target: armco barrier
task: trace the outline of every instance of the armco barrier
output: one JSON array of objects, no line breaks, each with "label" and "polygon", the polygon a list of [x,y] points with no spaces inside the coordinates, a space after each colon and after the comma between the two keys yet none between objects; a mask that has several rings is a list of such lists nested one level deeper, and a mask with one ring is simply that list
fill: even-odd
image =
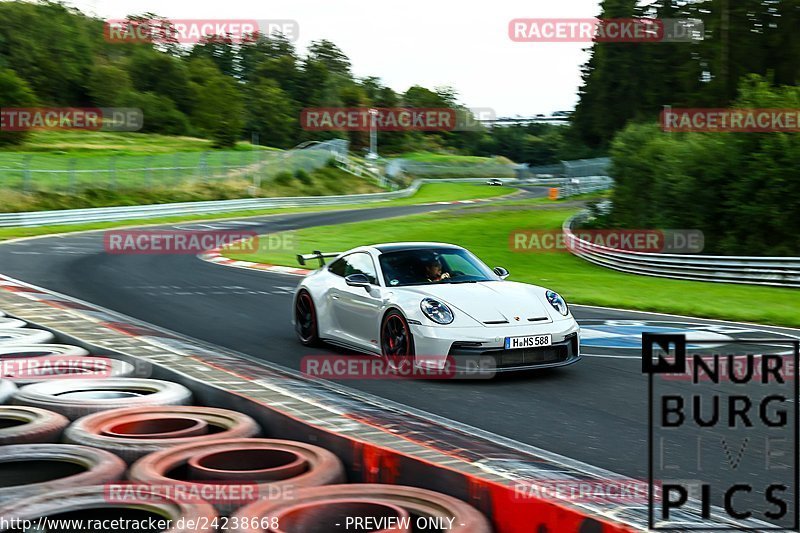
[{"label": "armco barrier", "polygon": [[800,287],[800,257],[753,257],[669,254],[665,254],[619,250],[581,240],[572,232],[572,227],[580,222],[586,215],[582,213],[565,221],[562,228],[568,248],[574,255],[600,266],[628,273],[687,280],[764,285],[787,287]]},{"label": "armco barrier", "polygon": [[176,203],[80,209],[11,213],[0,213],[0,227],[19,227],[117,221],[197,214],[208,214],[272,208],[308,206],[322,206],[374,202],[406,197],[414,194],[420,186],[421,182],[415,182],[409,187],[399,191],[376,193],[331,196],[299,197],[261,198]]},{"label": "armco barrier", "polygon": [[619,533],[644,529],[647,514],[641,503],[625,504],[604,501],[574,502],[528,496],[520,498],[517,482],[526,484],[546,482],[557,471],[560,479],[571,478],[578,482],[628,479],[588,465],[577,466],[556,455],[510,441],[379,398],[374,398],[329,382],[309,379],[295,372],[264,362],[252,362],[244,355],[175,334],[98,307],[53,292],[0,276],[0,308],[12,315],[24,317],[40,328],[55,329],[60,341],[79,345],[95,353],[104,353],[151,368],[152,377],[179,382],[191,388],[199,404],[236,410],[254,418],[269,436],[309,443],[328,449],[342,459],[350,482],[379,483],[413,486],[445,493],[473,505],[490,519],[495,533],[527,533],[531,531]]},{"label": "armco barrier", "polygon": [[[416,193],[422,184],[447,182],[462,183],[478,183],[485,182],[486,178],[462,178],[458,179],[417,179],[408,187],[398,191],[347,195],[298,197],[256,198],[143,205],[13,213],[0,213],[0,227],[30,227],[48,225],[60,225],[145,219],[171,216],[198,215],[274,208],[330,206],[378,202],[408,197]],[[543,180],[521,180],[511,179],[503,180],[504,184],[513,185],[533,185],[566,187],[568,191],[584,192],[608,188],[608,178],[581,178],[583,185],[571,183],[569,179],[558,178]]]}]

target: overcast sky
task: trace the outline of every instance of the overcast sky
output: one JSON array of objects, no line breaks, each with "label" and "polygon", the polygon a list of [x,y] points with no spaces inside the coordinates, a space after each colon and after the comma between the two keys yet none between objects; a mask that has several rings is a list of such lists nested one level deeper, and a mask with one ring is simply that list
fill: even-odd
[{"label": "overcast sky", "polygon": [[541,0],[493,0],[488,2],[445,0],[406,0],[399,2],[357,0],[228,0],[222,2],[205,2],[197,0],[68,0],[71,4],[90,14],[111,19],[149,12],[173,19],[292,19],[298,22],[300,30],[298,48],[303,53],[310,41],[325,38],[337,44],[350,58],[356,76],[378,76],[389,86],[401,93],[416,83],[430,88],[449,84],[457,90],[461,101],[468,106],[493,108],[499,115],[527,115],[572,109],[577,101],[576,91],[580,83],[580,67],[587,60],[586,43],[516,43],[508,38],[508,22],[515,18],[575,18],[594,17],[599,14],[599,0],[566,0],[546,3]]}]

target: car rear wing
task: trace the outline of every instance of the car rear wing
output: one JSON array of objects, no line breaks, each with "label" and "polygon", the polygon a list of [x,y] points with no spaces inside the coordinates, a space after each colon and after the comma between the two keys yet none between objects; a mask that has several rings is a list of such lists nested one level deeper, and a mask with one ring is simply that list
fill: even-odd
[{"label": "car rear wing", "polygon": [[314,260],[319,260],[319,266],[321,267],[325,265],[325,258],[329,258],[336,257],[342,253],[340,252],[328,252],[314,251],[310,254],[299,254],[296,256],[299,264],[305,266],[307,261]]}]

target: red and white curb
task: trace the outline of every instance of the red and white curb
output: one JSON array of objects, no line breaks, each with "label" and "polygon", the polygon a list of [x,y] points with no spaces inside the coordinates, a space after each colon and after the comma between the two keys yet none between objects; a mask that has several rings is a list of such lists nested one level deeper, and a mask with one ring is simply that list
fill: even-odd
[{"label": "red and white curb", "polygon": [[212,263],[239,268],[245,268],[255,270],[273,272],[286,274],[304,276],[312,272],[313,270],[275,265],[253,262],[231,259],[226,257],[221,254],[221,249],[216,248],[198,256],[202,260]]}]

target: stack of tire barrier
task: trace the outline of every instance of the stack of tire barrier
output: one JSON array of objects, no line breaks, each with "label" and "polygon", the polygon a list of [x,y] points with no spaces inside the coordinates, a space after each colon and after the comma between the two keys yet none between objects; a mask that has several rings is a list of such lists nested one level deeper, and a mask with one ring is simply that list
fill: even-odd
[{"label": "stack of tire barrier", "polygon": [[[487,519],[473,507],[450,496],[419,488],[376,484],[347,484],[344,466],[336,455],[316,445],[261,436],[264,431],[252,417],[229,409],[193,405],[193,392],[182,384],[133,376],[133,365],[112,357],[94,356],[83,348],[56,343],[51,332],[28,327],[23,320],[0,315],[0,474],[0,515],[19,532],[42,519],[103,520],[135,520],[140,525],[117,528],[143,530],[176,532],[227,530],[244,532],[319,533],[352,530],[371,531],[484,533],[492,531]],[[48,364],[69,359],[81,364]]]}]

